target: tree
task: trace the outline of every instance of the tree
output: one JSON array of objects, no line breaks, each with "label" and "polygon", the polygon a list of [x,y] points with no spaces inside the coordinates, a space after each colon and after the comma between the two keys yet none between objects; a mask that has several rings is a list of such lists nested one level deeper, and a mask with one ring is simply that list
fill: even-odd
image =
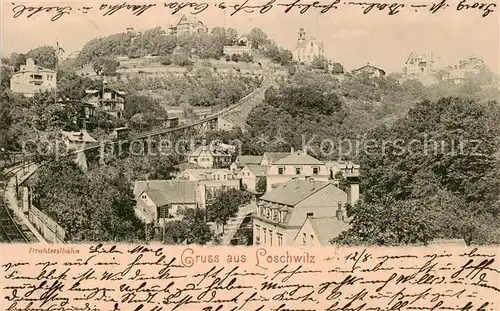
[{"label": "tree", "polygon": [[183,219],[167,223],[164,230],[165,234],[163,240],[165,244],[193,244],[204,245],[211,241],[215,238],[214,233],[205,221],[205,210],[196,208],[197,209],[186,209],[183,213]]},{"label": "tree", "polygon": [[[379,146],[362,155],[360,164],[363,169],[362,187],[364,200],[349,211],[353,227],[338,240],[348,244],[357,241],[371,244],[426,243],[435,238],[462,238],[469,243],[486,243],[492,240],[487,228],[494,232],[492,224],[497,224],[500,212],[498,204],[500,195],[500,167],[494,156],[499,149],[500,142],[494,138],[500,134],[500,127],[496,121],[500,108],[494,104],[482,104],[462,98],[444,98],[436,102],[424,101],[419,103],[403,118],[396,122],[390,127],[380,127],[367,137],[376,141],[400,142],[399,146],[386,145],[383,150]],[[470,138],[481,142],[473,152],[468,142]],[[462,144],[462,149],[453,148]],[[472,230],[471,224],[479,230]]]},{"label": "tree", "polygon": [[25,54],[13,53],[10,56],[10,64],[14,67],[14,71],[19,71],[21,65],[25,65],[26,63],[26,56]]},{"label": "tree", "polygon": [[10,87],[10,80],[13,73],[13,72],[11,68],[4,65],[1,65],[0,70],[0,87],[3,89],[9,89]]},{"label": "tree", "polygon": [[344,69],[342,65],[339,63],[336,62],[332,64],[332,73],[335,74],[342,74],[344,73]]},{"label": "tree", "polygon": [[256,192],[259,193],[265,193],[267,188],[267,181],[266,177],[259,177],[256,186]]},{"label": "tree", "polygon": [[52,69],[56,69],[57,58],[55,48],[50,46],[43,46],[31,50],[26,54],[26,58],[31,58],[34,60],[35,64],[44,68]]},{"label": "tree", "polygon": [[50,161],[38,171],[34,184],[35,205],[65,229],[67,240],[71,242],[85,242],[100,241],[117,242],[121,241],[130,242],[144,239],[144,226],[135,216],[134,209],[135,203],[131,189],[124,181],[123,174],[112,167],[90,172],[88,176],[70,159],[63,159],[59,161]]},{"label": "tree", "polygon": [[99,58],[94,62],[93,67],[96,73],[101,74],[108,76],[111,76],[116,75],[116,71],[120,64],[119,62],[113,59],[105,58]]},{"label": "tree", "polygon": [[100,89],[101,83],[98,81],[93,80],[87,77],[82,77],[76,74],[75,72],[66,70],[58,70],[57,79],[58,86],[57,91],[58,98],[78,100],[82,99],[86,96],[85,90],[90,89]]},{"label": "tree", "polygon": [[192,63],[189,50],[185,49],[186,48],[183,48],[175,50],[174,51],[172,58],[174,64],[178,66],[188,66],[192,65]]},{"label": "tree", "polygon": [[227,190],[221,190],[216,193],[214,201],[208,209],[208,213],[210,221],[212,221],[220,225],[224,226],[231,218],[235,217],[240,207],[246,203],[250,202],[251,194],[245,191],[238,190],[231,188]]},{"label": "tree", "polygon": [[328,68],[328,61],[325,57],[321,56],[315,56],[311,64],[314,69],[321,69],[323,70]]},{"label": "tree", "polygon": [[265,46],[268,40],[267,36],[264,31],[263,31],[259,28],[253,28],[247,36],[247,37],[250,41],[253,49],[260,49],[261,47]]}]

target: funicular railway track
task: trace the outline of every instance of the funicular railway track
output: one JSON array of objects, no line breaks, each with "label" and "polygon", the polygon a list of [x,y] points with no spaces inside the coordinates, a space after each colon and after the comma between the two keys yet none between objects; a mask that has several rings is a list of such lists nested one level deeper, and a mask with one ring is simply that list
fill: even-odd
[{"label": "funicular railway track", "polygon": [[[36,237],[16,214],[9,208],[6,194],[9,182],[23,167],[22,165],[15,165],[3,171],[0,171],[0,242],[13,243],[30,243],[38,241]],[[243,98],[233,105],[195,122],[177,127],[158,130],[132,136],[127,140],[136,139],[144,139],[149,137],[178,131],[197,126],[206,122],[216,120],[217,118],[238,110],[243,105],[255,99],[256,96],[267,89],[270,78],[265,73],[263,77],[263,82],[261,86]],[[95,150],[101,147],[101,143],[97,143],[88,146],[84,149],[67,154],[66,156],[74,156],[77,152]],[[39,167],[44,165],[42,163]],[[117,141],[113,141],[115,144]]]},{"label": "funicular railway track", "polygon": [[9,168],[2,172],[0,184],[0,194],[2,198],[0,201],[0,242],[7,243],[30,243],[37,240],[31,232],[22,222],[13,211],[8,208],[6,193],[9,181],[24,167],[18,165]]}]

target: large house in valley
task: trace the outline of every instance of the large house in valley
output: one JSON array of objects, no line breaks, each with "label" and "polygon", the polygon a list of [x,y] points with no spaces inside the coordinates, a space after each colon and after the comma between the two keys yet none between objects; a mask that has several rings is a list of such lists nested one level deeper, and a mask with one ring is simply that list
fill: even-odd
[{"label": "large house in valley", "polygon": [[343,232],[348,230],[350,226],[342,210],[337,210],[336,216],[318,217],[307,217],[302,226],[295,237],[293,245],[298,246],[326,246],[331,245],[330,241],[338,236]]},{"label": "large house in valley", "polygon": [[325,163],[314,158],[303,151],[295,151],[292,149],[291,153],[287,156],[271,164],[269,167],[267,175],[267,193],[278,185],[286,182],[293,178],[305,180],[306,179],[313,179],[317,181],[322,181],[327,182],[330,178],[330,173]]},{"label": "large house in valley", "polygon": [[318,58],[324,57],[324,47],[323,42],[319,42],[314,38],[307,38],[304,28],[300,28],[298,35],[297,44],[295,52],[293,53],[294,59],[300,63],[311,64],[315,57],[320,57]]},{"label": "large house in valley", "polygon": [[25,65],[21,65],[19,71],[13,74],[10,80],[10,90],[15,93],[20,93],[27,97],[32,97],[36,93],[56,89],[57,83],[57,72],[53,70],[45,68],[36,65],[32,58],[28,58]]},{"label": "large house in valley", "polygon": [[241,187],[241,180],[235,176],[233,174],[229,169],[187,169],[182,172],[176,177],[177,180],[181,180],[196,181],[199,185],[203,185],[205,188],[206,201],[208,202],[212,200],[216,192],[221,190],[230,189],[234,189],[239,190]]},{"label": "large house in valley", "polygon": [[231,163],[231,153],[227,150],[214,145],[207,146],[200,146],[188,154],[188,162],[196,165],[202,168],[220,168],[229,167]]},{"label": "large house in valley", "polygon": [[121,118],[125,109],[125,92],[111,89],[106,87],[101,88],[103,89],[95,90],[85,90],[86,95],[83,101],[110,114],[118,118]]},{"label": "large house in valley", "polygon": [[[253,217],[253,223],[254,245],[273,246],[289,246],[294,245],[297,235],[303,226],[307,218],[318,217],[340,217],[341,221],[347,221],[347,217],[345,207],[348,201],[348,194],[329,182],[323,182],[311,180],[306,180],[292,179],[259,198],[257,204],[257,210]],[[306,232],[310,238],[311,230]],[[344,223],[341,228],[345,228]]]},{"label": "large house in valley", "polygon": [[237,176],[241,179],[242,184],[246,186],[248,191],[257,192],[257,186],[260,180],[266,180],[267,170],[268,166],[254,165],[247,165],[239,172]]},{"label": "large house in valley", "polygon": [[205,189],[204,185],[200,185],[197,181],[175,180],[152,180],[148,181],[136,181],[133,192],[137,202],[135,210],[136,215],[146,223],[156,226],[163,226],[166,222],[182,218],[181,211],[189,208],[205,208]]}]

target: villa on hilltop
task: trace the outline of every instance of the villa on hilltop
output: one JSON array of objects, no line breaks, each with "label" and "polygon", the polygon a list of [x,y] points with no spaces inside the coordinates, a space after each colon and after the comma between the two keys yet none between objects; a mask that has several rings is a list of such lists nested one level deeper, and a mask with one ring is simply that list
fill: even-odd
[{"label": "villa on hilltop", "polygon": [[191,16],[183,15],[177,23],[170,26],[166,29],[166,35],[173,36],[189,35],[199,33],[208,33],[208,27],[203,24],[204,23]]},{"label": "villa on hilltop", "polygon": [[435,74],[433,54],[428,55],[424,53],[410,53],[410,54],[405,63],[405,67],[403,69],[403,77],[402,81],[411,79],[418,80],[424,85],[429,86],[438,83],[439,81]]}]

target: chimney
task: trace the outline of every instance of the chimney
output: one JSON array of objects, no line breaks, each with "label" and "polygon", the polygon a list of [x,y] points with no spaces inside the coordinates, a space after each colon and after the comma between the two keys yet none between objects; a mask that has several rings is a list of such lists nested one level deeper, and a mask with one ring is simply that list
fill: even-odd
[{"label": "chimney", "polygon": [[359,182],[350,180],[347,189],[347,203],[351,205],[354,205],[359,199]]},{"label": "chimney", "polygon": [[294,148],[292,145],[290,153],[293,154],[294,154]]},{"label": "chimney", "polygon": [[339,221],[343,221],[342,203],[340,200],[338,203],[338,208],[336,212],[336,217]]}]

